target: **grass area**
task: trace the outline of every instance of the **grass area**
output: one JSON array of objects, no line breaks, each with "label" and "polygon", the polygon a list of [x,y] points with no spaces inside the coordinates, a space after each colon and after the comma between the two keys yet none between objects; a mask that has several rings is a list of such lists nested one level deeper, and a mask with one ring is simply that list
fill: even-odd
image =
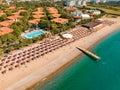
[{"label": "grass area", "polygon": [[111,14],[106,15],[107,18],[112,18],[114,16]]},{"label": "grass area", "polygon": [[120,7],[114,7],[114,8],[119,10],[120,12]]},{"label": "grass area", "polygon": [[[87,8],[96,9],[97,9],[101,10],[109,14],[118,15],[120,15],[120,7],[113,7],[113,9],[109,9],[104,7],[100,7],[99,5],[99,7],[95,6],[87,6]],[[112,10],[115,9],[117,10]]]}]

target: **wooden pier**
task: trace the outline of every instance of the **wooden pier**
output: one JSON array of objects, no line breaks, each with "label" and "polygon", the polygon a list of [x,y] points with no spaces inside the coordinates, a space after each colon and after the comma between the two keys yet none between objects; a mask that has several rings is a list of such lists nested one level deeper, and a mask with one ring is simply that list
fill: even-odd
[{"label": "wooden pier", "polygon": [[81,47],[78,48],[77,46],[77,50],[78,49],[84,53],[97,60],[98,60],[100,59],[101,58],[88,50]]}]

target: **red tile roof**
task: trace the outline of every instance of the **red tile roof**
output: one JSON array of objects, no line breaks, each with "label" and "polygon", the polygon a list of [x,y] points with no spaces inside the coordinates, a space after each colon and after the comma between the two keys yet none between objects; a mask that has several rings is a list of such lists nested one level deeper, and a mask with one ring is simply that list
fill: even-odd
[{"label": "red tile roof", "polygon": [[19,15],[15,15],[7,17],[7,18],[11,20],[20,19],[23,17]]},{"label": "red tile roof", "polygon": [[77,9],[74,7],[66,7],[65,9],[68,11],[75,11]]},{"label": "red tile roof", "polygon": [[61,16],[61,14],[52,14],[52,16],[57,18]]},{"label": "red tile roof", "polygon": [[41,20],[39,19],[35,19],[27,21],[32,24],[39,24],[37,23]]},{"label": "red tile roof", "polygon": [[27,10],[20,10],[11,14],[18,15],[22,12],[27,12]]},{"label": "red tile roof", "polygon": [[1,25],[6,27],[11,25],[15,22],[13,20],[5,20],[7,21],[0,22],[0,26]]},{"label": "red tile roof", "polygon": [[54,18],[56,19],[52,19],[51,21],[62,24],[64,24],[68,23],[68,19],[60,18]]},{"label": "red tile roof", "polygon": [[34,15],[32,16],[36,19],[40,19],[45,16],[43,15],[41,15],[37,14],[39,15]]},{"label": "red tile roof", "polygon": [[17,8],[14,6],[12,6],[8,8],[8,9],[12,10]]},{"label": "red tile roof", "polygon": [[34,11],[36,12],[31,12],[34,14],[44,14],[44,12]]},{"label": "red tile roof", "polygon": [[4,15],[6,14],[2,11],[0,11],[0,16]]},{"label": "red tile roof", "polygon": [[13,29],[6,27],[1,27],[0,30],[0,36],[3,35],[8,34],[14,31],[13,30]]},{"label": "red tile roof", "polygon": [[36,8],[38,9],[36,10],[40,12],[44,10],[43,9],[42,7],[38,7],[40,8]]},{"label": "red tile roof", "polygon": [[27,10],[22,10],[24,9],[17,11],[19,12],[27,12]]},{"label": "red tile roof", "polygon": [[13,10],[17,8],[15,6],[11,6],[4,11],[6,11]]},{"label": "red tile roof", "polygon": [[17,7],[20,9],[25,8],[23,7]]},{"label": "red tile roof", "polygon": [[31,13],[36,14],[38,15],[39,14],[44,14],[43,10],[44,9],[40,7],[36,9],[38,10],[34,12]]},{"label": "red tile roof", "polygon": [[80,17],[82,16],[73,16],[73,18],[78,19],[82,18]]},{"label": "red tile roof", "polygon": [[58,13],[58,10],[56,8],[52,7],[48,7],[49,14],[50,13],[55,13],[53,14]]},{"label": "red tile roof", "polygon": [[15,12],[11,14],[15,15],[19,15],[21,13],[19,12]]}]

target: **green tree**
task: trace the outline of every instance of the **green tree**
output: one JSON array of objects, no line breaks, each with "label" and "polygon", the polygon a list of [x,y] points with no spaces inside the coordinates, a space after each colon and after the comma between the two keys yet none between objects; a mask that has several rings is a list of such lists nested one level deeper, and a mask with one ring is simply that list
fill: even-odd
[{"label": "green tree", "polygon": [[51,30],[56,30],[57,29],[57,25],[54,23],[52,23],[51,26]]},{"label": "green tree", "polygon": [[13,12],[10,11],[6,12],[7,17],[8,16],[11,16],[13,14],[11,13]]},{"label": "green tree", "polygon": [[7,19],[7,15],[4,15],[0,17],[0,21],[8,20]]},{"label": "green tree", "polygon": [[17,37],[22,33],[21,29],[23,28],[20,26],[15,25],[17,24],[12,24],[14,25],[10,25],[12,26],[10,27],[14,29],[13,34],[14,35]]},{"label": "green tree", "polygon": [[4,52],[3,49],[0,49],[0,54],[1,56]]},{"label": "green tree", "polygon": [[2,42],[0,38],[0,48],[2,46]]},{"label": "green tree", "polygon": [[1,36],[2,45],[3,43],[4,45],[7,41],[7,35],[3,35],[5,36]]},{"label": "green tree", "polygon": [[41,20],[38,25],[41,29],[48,30],[50,29],[50,21],[46,20]]}]

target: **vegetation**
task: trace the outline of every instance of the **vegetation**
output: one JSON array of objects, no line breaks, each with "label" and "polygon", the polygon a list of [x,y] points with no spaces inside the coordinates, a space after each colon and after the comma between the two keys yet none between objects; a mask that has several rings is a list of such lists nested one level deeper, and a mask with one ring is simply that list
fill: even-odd
[{"label": "vegetation", "polygon": [[103,4],[98,4],[96,5],[91,5],[87,6],[87,8],[94,9],[98,9],[103,11],[107,14],[118,15],[120,16],[120,6],[114,6]]},{"label": "vegetation", "polygon": [[[39,7],[43,7],[43,9],[45,13],[45,17],[42,18],[38,24],[38,27],[49,32],[51,36],[52,35],[58,34],[70,28],[71,28],[75,27],[76,23],[75,24],[73,17],[72,19],[71,13],[66,12],[63,8],[64,8],[64,4],[65,4],[64,0],[62,1],[64,2],[59,2],[59,1],[56,3],[51,2],[51,1],[42,0],[39,2],[22,2],[14,3],[15,7],[16,5],[16,10],[14,10],[4,11],[10,6],[6,5],[1,5],[0,8],[2,10],[7,14],[0,17],[0,22],[8,19],[7,18],[7,17],[12,15],[12,13],[17,12],[19,9],[19,7],[23,7],[28,12],[21,12],[20,15],[24,17],[17,22],[13,23],[10,27],[10,28],[14,29],[13,33],[2,36],[0,36],[0,54],[7,53],[8,53],[13,50],[18,49],[22,48],[20,47],[28,46],[30,44],[34,43],[43,39],[50,35],[41,35],[37,37],[30,39],[23,39],[20,34],[31,28],[32,26],[33,28],[36,26],[29,23],[28,24],[28,20],[32,20],[33,18],[33,16],[31,15],[33,11],[36,11],[36,8]],[[53,22],[51,22],[51,19],[55,18],[52,16],[51,15],[47,9],[47,7],[54,7],[58,10],[61,15],[61,18],[65,18],[69,20],[70,21],[66,24],[60,24]],[[80,20],[82,21],[76,24],[84,24],[91,21],[92,20],[99,18],[104,15],[104,11],[103,14],[94,16],[94,18],[85,20]],[[94,7],[88,6],[90,7],[83,7],[78,9],[88,9],[95,8],[95,5]]]},{"label": "vegetation", "polygon": [[[7,14],[0,17],[0,22],[5,21],[3,20],[7,20],[7,17],[12,15],[13,12],[17,12],[19,9],[19,7],[24,7],[25,10],[27,10],[27,12],[21,12],[20,15],[24,17],[18,21],[20,22],[16,22],[11,25],[10,28],[14,29],[13,33],[2,36],[0,36],[0,54],[7,53],[8,53],[13,50],[15,49],[19,49],[20,48],[28,45],[32,43],[34,43],[43,39],[47,36],[46,35],[42,35],[34,38],[32,39],[24,39],[21,37],[21,33],[22,33],[29,29],[29,28],[34,27],[34,25],[32,26],[32,25],[28,23],[28,19],[29,20],[33,19],[32,15],[31,15],[33,11],[35,11],[37,7],[43,7],[45,13],[45,17],[40,21],[38,25],[39,27],[40,28],[49,32],[53,35],[57,34],[70,28],[74,26],[73,21],[71,16],[67,14],[63,8],[63,6],[58,6],[61,4],[55,4],[51,2],[41,1],[43,2],[23,2],[15,3],[14,5],[16,6],[16,10],[14,10],[4,11],[10,6],[6,5],[1,5],[0,8],[2,10]],[[47,11],[47,7],[53,7],[57,8],[59,12],[61,15],[61,17],[69,19],[69,23],[64,25],[55,23],[50,21],[52,20],[50,19],[54,18],[50,16],[52,15]]]}]

